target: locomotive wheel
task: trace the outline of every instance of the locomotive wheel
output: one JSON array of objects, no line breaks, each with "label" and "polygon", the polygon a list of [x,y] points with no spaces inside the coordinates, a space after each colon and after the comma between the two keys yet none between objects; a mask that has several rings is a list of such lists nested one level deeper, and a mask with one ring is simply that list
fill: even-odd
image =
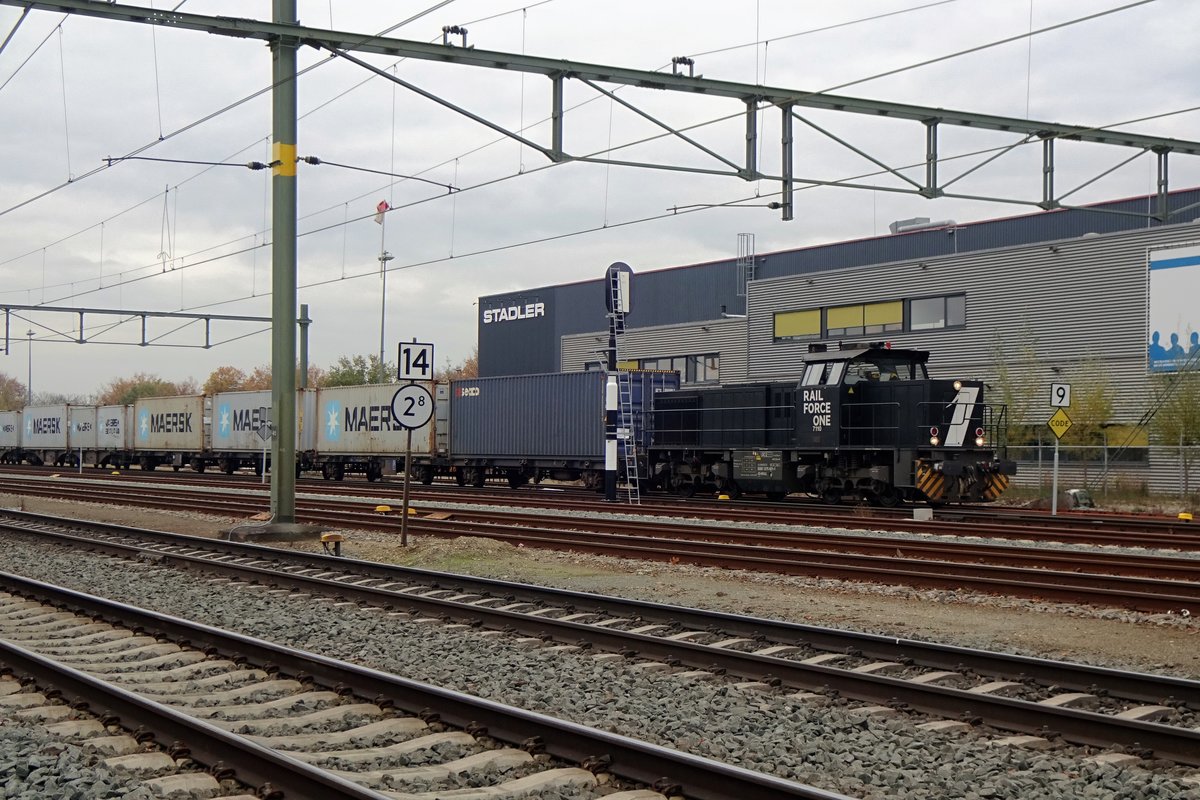
[{"label": "locomotive wheel", "polygon": [[872,495],[873,499],[879,506],[887,508],[894,508],[898,506],[902,503],[903,499],[902,495],[896,487],[889,485],[881,491],[873,492]]},{"label": "locomotive wheel", "polygon": [[823,502],[829,505],[840,505],[842,502],[842,492],[838,489],[834,489],[826,489],[821,492],[821,498]]},{"label": "locomotive wheel", "polygon": [[741,496],[742,493],[740,488],[735,481],[730,480],[725,482],[725,484],[719,488],[719,493],[727,496],[729,500],[738,500]]},{"label": "locomotive wheel", "polygon": [[778,502],[783,501],[786,497],[788,493],[781,491],[769,491],[765,493],[766,500],[773,502]]},{"label": "locomotive wheel", "polygon": [[690,479],[685,482],[681,482],[676,489],[676,493],[683,498],[692,498],[696,493],[696,483]]},{"label": "locomotive wheel", "polygon": [[142,456],[139,460],[139,466],[141,470],[152,471],[157,467],[157,462],[152,457],[146,456]]}]

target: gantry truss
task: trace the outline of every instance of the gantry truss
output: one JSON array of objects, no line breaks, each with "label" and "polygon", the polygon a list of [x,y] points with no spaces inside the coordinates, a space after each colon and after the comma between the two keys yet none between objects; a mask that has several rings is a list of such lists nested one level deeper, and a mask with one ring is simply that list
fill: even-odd
[{"label": "gantry truss", "polygon": [[[83,0],[38,1],[0,0],[0,4],[135,22],[325,50],[529,147],[555,163],[575,161],[738,177],[747,181],[766,180],[778,182],[783,220],[792,220],[796,185],[817,185],[901,192],[929,198],[944,197],[1030,205],[1046,209],[1069,208],[1064,199],[1144,154],[1152,154],[1157,163],[1156,204],[1146,216],[1165,222],[1196,206],[1168,210],[1168,158],[1171,154],[1200,155],[1200,142],[1146,135],[1101,127],[1055,123],[711,79],[692,75],[690,59],[674,59],[689,66],[689,74],[655,72],[455,46],[447,37],[437,44],[240,18],[215,17]],[[542,144],[350,54],[355,52],[543,75],[550,80],[550,141]],[[615,159],[603,154],[579,155],[568,152],[563,88],[569,80],[578,82],[661,128],[664,136],[673,137],[711,160],[711,167]],[[626,86],[728,99],[741,104],[745,131],[744,154],[722,155],[646,110],[652,101],[639,104],[607,87]],[[909,122],[924,127],[924,152],[899,168],[807,118],[805,110],[840,112]],[[895,179],[895,186],[806,177],[796,174],[793,131],[796,120],[875,165],[881,174]],[[951,186],[1017,149],[1041,142],[1040,197],[1019,198],[951,191]],[[1132,149],[1134,153],[1064,192],[1055,185],[1056,145],[1080,142]],[[939,178],[939,140],[944,125],[1015,135],[1014,142],[976,154],[976,161],[946,182]],[[760,168],[759,115],[774,111],[781,115],[780,173],[766,174]],[[923,181],[909,176],[911,164],[924,165]]]}]

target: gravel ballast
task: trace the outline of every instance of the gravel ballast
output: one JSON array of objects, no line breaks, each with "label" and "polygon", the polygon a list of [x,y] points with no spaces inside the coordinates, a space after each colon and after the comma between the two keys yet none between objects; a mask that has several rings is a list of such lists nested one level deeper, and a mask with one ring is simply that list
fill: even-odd
[{"label": "gravel ballast", "polygon": [[1080,749],[1033,751],[994,747],[990,735],[921,733],[908,718],[864,719],[839,702],[812,702],[737,687],[722,679],[682,679],[659,673],[630,672],[623,664],[596,661],[585,653],[550,653],[522,648],[509,638],[492,638],[323,603],[216,584],[198,577],[143,563],[129,564],[92,556],[80,558],[63,548],[12,540],[0,552],[1,569],[377,668],[415,679],[606,729],[856,797],[959,798],[1200,798],[1200,787],[1181,780],[1193,770],[1102,766],[1083,762]]}]

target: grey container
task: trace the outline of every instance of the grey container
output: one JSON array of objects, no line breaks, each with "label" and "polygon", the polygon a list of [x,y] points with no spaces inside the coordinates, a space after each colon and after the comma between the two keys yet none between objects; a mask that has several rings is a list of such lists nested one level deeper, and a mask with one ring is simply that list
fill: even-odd
[{"label": "grey container", "polygon": [[452,382],[450,394],[450,446],[454,459],[530,459],[603,462],[605,442],[605,374],[594,371],[467,379]]}]

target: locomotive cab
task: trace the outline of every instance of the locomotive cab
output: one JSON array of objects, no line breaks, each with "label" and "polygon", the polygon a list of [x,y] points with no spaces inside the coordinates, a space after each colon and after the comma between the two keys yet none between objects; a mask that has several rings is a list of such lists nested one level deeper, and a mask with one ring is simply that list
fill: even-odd
[{"label": "locomotive cab", "polygon": [[799,390],[796,429],[797,445],[825,450],[822,459],[801,465],[802,480],[808,491],[835,503],[853,494],[887,506],[905,499],[944,502],[992,500],[1007,488],[1007,476],[1014,471],[1012,463],[996,459],[994,448],[1002,443],[1004,408],[983,404],[983,382],[928,378],[926,351],[894,349],[874,343],[868,347],[810,354]]}]

